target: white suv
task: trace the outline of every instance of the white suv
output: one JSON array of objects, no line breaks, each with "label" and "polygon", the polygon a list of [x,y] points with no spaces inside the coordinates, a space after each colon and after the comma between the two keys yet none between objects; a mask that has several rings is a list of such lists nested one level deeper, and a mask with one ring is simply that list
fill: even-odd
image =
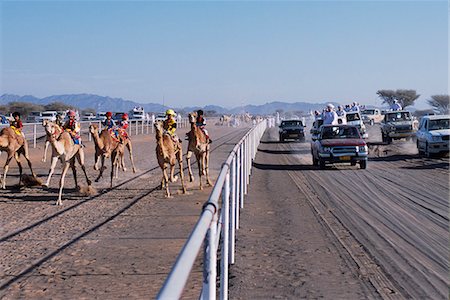
[{"label": "white suv", "polygon": [[449,149],[450,121],[450,115],[431,115],[431,116],[423,116],[420,122],[418,131],[416,132],[417,140],[417,146],[419,154],[425,154],[428,158],[433,154],[448,153]]}]

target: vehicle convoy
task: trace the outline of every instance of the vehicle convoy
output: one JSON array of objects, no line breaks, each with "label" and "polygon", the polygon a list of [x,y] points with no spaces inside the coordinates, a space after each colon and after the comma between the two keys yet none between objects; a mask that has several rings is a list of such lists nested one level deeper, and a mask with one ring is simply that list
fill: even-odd
[{"label": "vehicle convoy", "polygon": [[311,138],[313,141],[317,139],[319,135],[320,131],[320,128],[323,124],[323,119],[319,118],[314,121],[310,130]]},{"label": "vehicle convoy", "polygon": [[376,123],[381,123],[384,117],[384,115],[382,114],[380,109],[375,109],[377,108],[373,109],[366,109],[362,111],[361,112],[362,119],[364,123],[368,124],[373,125]]},{"label": "vehicle convoy", "polygon": [[417,126],[417,121],[413,119],[409,111],[390,111],[385,114],[381,127],[382,141],[389,144],[393,141],[391,140],[404,138],[412,140],[416,136]]},{"label": "vehicle convoy", "polygon": [[283,120],[279,126],[279,139],[282,143],[283,142],[288,139],[298,140],[299,141],[305,141],[304,126],[301,120]]},{"label": "vehicle convoy", "polygon": [[324,169],[327,163],[349,163],[352,165],[359,163],[361,169],[367,168],[368,150],[367,144],[361,136],[358,127],[351,125],[341,125],[324,125],[320,127],[320,132],[316,140],[311,143],[311,152],[314,167],[318,165],[320,169]]},{"label": "vehicle convoy", "polygon": [[419,128],[416,134],[417,140],[417,147],[419,154],[425,154],[428,158],[433,154],[449,153],[450,118],[450,115],[435,115],[431,116],[423,116],[420,122]]},{"label": "vehicle convoy", "polygon": [[346,124],[349,125],[353,125],[357,127],[360,132],[361,136],[364,138],[368,138],[368,135],[366,131],[366,127],[363,121],[359,112],[355,111],[351,111],[346,113]]}]

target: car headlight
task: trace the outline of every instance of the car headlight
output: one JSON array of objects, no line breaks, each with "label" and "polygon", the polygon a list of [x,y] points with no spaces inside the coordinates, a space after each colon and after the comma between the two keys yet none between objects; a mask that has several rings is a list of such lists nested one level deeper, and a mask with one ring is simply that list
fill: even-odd
[{"label": "car headlight", "polygon": [[331,148],[329,147],[323,147],[322,150],[324,152],[330,152],[331,150]]},{"label": "car headlight", "polygon": [[359,152],[367,152],[368,151],[368,147],[366,145],[364,146],[359,146]]},{"label": "car headlight", "polygon": [[437,142],[441,141],[441,136],[431,136],[431,141]]}]

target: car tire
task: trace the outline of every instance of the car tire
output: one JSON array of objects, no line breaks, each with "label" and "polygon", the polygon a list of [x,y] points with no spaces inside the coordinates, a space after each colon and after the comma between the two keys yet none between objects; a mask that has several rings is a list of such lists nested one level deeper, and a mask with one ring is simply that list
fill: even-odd
[{"label": "car tire", "polygon": [[429,151],[429,145],[427,141],[425,144],[425,146],[424,153],[427,158],[430,158],[432,156],[430,152]]},{"label": "car tire", "polygon": [[371,119],[369,124],[372,126],[374,125],[374,121],[375,120]]},{"label": "car tire", "polygon": [[367,167],[367,161],[366,160],[362,160],[358,163],[360,164],[360,168],[362,169],[366,169]]},{"label": "car tire", "polygon": [[281,141],[279,142],[284,142],[284,138],[280,135],[279,140]]},{"label": "car tire", "polygon": [[417,139],[416,144],[416,145],[418,152],[418,153],[421,157],[424,153],[424,151],[422,151],[419,145],[419,141]]},{"label": "car tire", "polygon": [[392,144],[393,140],[391,137],[387,136],[386,135],[386,140],[387,144]]},{"label": "car tire", "polygon": [[312,158],[312,162],[313,166],[318,166],[318,159],[315,158],[313,154]]},{"label": "car tire", "polygon": [[326,165],[324,160],[320,159],[319,159],[318,163],[319,161],[319,168],[321,169],[325,169]]}]

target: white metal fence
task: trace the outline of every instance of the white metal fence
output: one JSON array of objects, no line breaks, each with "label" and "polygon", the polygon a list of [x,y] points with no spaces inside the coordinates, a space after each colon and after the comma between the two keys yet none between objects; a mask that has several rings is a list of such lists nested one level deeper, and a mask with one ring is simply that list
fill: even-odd
[{"label": "white metal fence", "polygon": [[[255,157],[260,140],[266,128],[274,126],[274,119],[267,119],[253,127],[239,142],[234,148],[221,168],[218,178],[198,220],[158,295],[156,299],[179,299],[181,296],[192,269],[194,263],[202,245],[204,245],[203,260],[203,284],[200,298],[214,300],[217,296],[217,261],[220,260],[220,299],[228,299],[228,266],[235,263],[235,247],[236,229],[239,229],[239,210],[244,207],[244,196],[247,192],[253,159]],[[219,244],[221,244],[220,259],[217,255]],[[221,207],[219,207],[219,200],[221,196]]]}]

